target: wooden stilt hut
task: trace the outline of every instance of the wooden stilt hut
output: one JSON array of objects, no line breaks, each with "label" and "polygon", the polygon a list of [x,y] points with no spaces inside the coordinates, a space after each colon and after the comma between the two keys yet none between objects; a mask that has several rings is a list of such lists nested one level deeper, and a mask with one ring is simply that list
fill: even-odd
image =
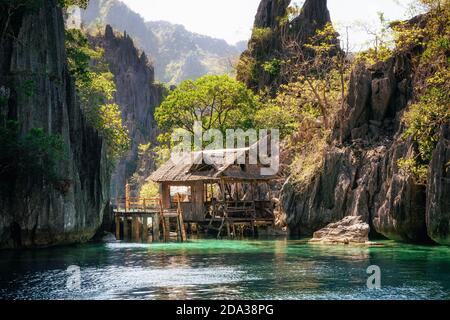
[{"label": "wooden stilt hut", "polygon": [[274,207],[270,185],[279,178],[276,173],[269,175],[262,174],[262,163],[251,164],[247,161],[243,165],[236,161],[240,156],[245,156],[248,161],[248,155],[251,148],[242,148],[239,149],[214,150],[188,153],[183,160],[176,163],[170,160],[163,165],[148,178],[160,184],[160,192],[163,208],[168,209],[175,207],[180,199],[184,222],[191,223],[208,222],[212,224],[215,220],[220,223],[220,230],[226,227],[232,229],[227,231],[232,233],[235,226],[241,224],[257,225],[274,223]]}]

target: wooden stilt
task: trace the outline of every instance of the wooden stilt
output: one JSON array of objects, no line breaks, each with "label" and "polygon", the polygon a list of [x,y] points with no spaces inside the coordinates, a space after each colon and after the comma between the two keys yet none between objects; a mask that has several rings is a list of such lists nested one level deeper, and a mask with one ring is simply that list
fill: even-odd
[{"label": "wooden stilt", "polygon": [[170,217],[163,217],[164,233],[164,241],[167,242],[170,240]]},{"label": "wooden stilt", "polygon": [[153,242],[159,242],[160,240],[160,214],[155,214],[152,219],[152,237]]},{"label": "wooden stilt", "polygon": [[255,237],[255,224],[253,220],[251,223],[251,227],[252,231],[251,229],[252,233],[252,236]]},{"label": "wooden stilt", "polygon": [[181,229],[180,221],[179,216],[177,216],[176,221],[176,230],[177,240],[178,242],[182,242]]},{"label": "wooden stilt", "polygon": [[129,239],[128,224],[128,219],[125,215],[123,219],[123,238],[124,240],[128,240]]},{"label": "wooden stilt", "polygon": [[140,240],[139,233],[139,222],[138,217],[134,216],[132,218],[132,229],[131,227],[132,232],[133,240],[138,241]]},{"label": "wooden stilt", "polygon": [[148,242],[148,218],[147,216],[143,216],[142,219],[142,241],[144,242]]},{"label": "wooden stilt", "polygon": [[184,222],[183,215],[181,207],[180,198],[179,196],[178,199],[178,209],[177,209],[180,232],[181,240],[183,242],[187,241],[187,237]]},{"label": "wooden stilt", "polygon": [[121,239],[120,236],[120,224],[121,220],[119,216],[117,214],[115,217],[115,230],[116,230],[115,232],[116,240],[120,240]]}]

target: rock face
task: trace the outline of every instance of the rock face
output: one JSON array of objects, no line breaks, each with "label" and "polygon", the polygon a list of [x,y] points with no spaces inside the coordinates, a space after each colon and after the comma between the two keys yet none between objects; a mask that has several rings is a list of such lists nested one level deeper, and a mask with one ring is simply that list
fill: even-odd
[{"label": "rock face", "polygon": [[[127,34],[115,34],[112,27],[107,25],[104,36],[99,36],[89,39],[93,45],[104,49],[105,59],[113,75],[116,86],[115,101],[120,107],[124,123],[128,129],[132,144],[130,151],[119,161],[112,176],[111,185],[111,195],[112,199],[124,197],[124,189],[127,182],[138,170],[142,170],[141,175],[146,177],[154,168],[154,162],[150,159],[139,159],[139,146],[150,143],[155,146],[158,133],[157,125],[153,116],[156,107],[160,105],[165,95],[165,87],[155,84],[154,69],[144,52],[139,52],[132,40]],[[139,190],[139,185],[135,186]]]},{"label": "rock face", "polygon": [[361,216],[348,216],[338,222],[333,223],[318,231],[313,234],[313,239],[311,239],[309,243],[330,244],[365,244],[369,243],[369,232],[370,228],[368,224],[365,222]]},{"label": "rock face", "polygon": [[434,152],[430,167],[428,187],[427,190],[427,227],[429,236],[435,241],[439,243],[450,245],[450,123],[442,128],[440,140]]},{"label": "rock face", "polygon": [[398,55],[384,62],[379,63],[369,68],[361,65],[354,70],[350,82],[346,106],[333,132],[333,139],[325,153],[322,167],[309,183],[300,187],[288,181],[284,186],[281,200],[287,216],[287,220],[291,233],[305,235],[309,235],[330,223],[338,221],[347,216],[360,216],[370,227],[373,235],[382,235],[390,239],[411,242],[428,242],[431,238],[438,243],[449,244],[449,178],[448,165],[449,157],[448,126],[443,128],[441,138],[431,164],[429,183],[428,187],[416,183],[413,177],[399,170],[398,159],[417,156],[417,147],[412,141],[403,139],[404,128],[401,122],[401,116],[414,95],[413,88],[414,74],[410,55]]},{"label": "rock face", "polygon": [[284,16],[289,5],[291,1],[289,0],[262,0],[259,6],[256,14],[254,23],[254,27],[259,28],[264,28],[268,27],[272,29],[277,29],[279,25],[279,19],[278,18]]},{"label": "rock face", "polygon": [[[263,65],[265,62],[269,62],[275,59],[285,58],[288,53],[286,46],[286,40],[294,41],[301,45],[306,44],[311,37],[314,36],[318,29],[323,29],[326,24],[331,23],[330,14],[328,10],[326,0],[306,0],[298,16],[290,21],[285,20],[288,14],[288,8],[291,2],[290,0],[262,0],[260,4],[255,18],[253,34],[248,45],[248,49],[241,55],[241,64],[247,65],[247,68],[239,68],[237,76],[238,79],[257,92],[262,89],[267,87],[275,90],[282,82],[280,75],[269,74],[264,70]],[[266,35],[262,37],[260,30],[270,30],[269,33],[264,32]],[[247,70],[249,65],[251,70]]]},{"label": "rock face", "polygon": [[[103,141],[94,129],[87,125],[75,93],[75,88],[67,67],[64,40],[64,23],[61,9],[56,4],[56,0],[43,1],[39,9],[30,11],[18,10],[14,15],[6,37],[0,42],[0,86],[10,91],[10,96],[0,116],[1,126],[8,120],[16,120],[20,125],[20,135],[24,136],[30,129],[41,128],[47,133],[60,135],[63,139],[67,154],[65,159],[58,163],[56,170],[62,176],[57,186],[42,179],[34,181],[29,177],[12,176],[9,181],[0,181],[9,185],[0,195],[0,247],[30,247],[81,242],[91,239],[101,224],[109,196],[109,180],[106,168],[106,155]],[[6,13],[1,11],[2,21]]]}]

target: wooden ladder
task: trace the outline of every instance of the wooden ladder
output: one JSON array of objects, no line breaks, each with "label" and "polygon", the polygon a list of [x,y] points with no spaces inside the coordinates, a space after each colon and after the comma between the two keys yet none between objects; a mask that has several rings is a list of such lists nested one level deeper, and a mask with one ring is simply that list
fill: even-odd
[{"label": "wooden ladder", "polygon": [[178,239],[182,242],[187,242],[187,237],[183,218],[183,214],[180,201],[180,197],[177,197],[177,210],[163,210],[162,215],[163,235],[165,243],[170,240],[170,225],[171,219],[176,219],[176,231]]}]

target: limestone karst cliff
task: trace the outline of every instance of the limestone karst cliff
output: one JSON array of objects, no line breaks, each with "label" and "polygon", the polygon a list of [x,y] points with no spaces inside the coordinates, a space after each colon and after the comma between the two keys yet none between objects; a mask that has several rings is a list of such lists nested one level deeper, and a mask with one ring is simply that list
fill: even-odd
[{"label": "limestone karst cliff", "polygon": [[[335,223],[349,216],[358,216],[370,226],[372,237],[384,237],[399,241],[427,243],[432,241],[448,245],[450,237],[449,162],[449,124],[443,127],[429,167],[427,184],[417,180],[413,175],[400,168],[399,160],[415,158],[418,154],[418,143],[404,137],[406,129],[402,116],[420,94],[417,90],[423,74],[430,74],[431,70],[417,70],[417,60],[424,48],[419,45],[405,52],[400,52],[385,60],[374,65],[358,64],[353,69],[348,86],[348,93],[322,157],[319,168],[308,181],[296,182],[293,176],[287,180],[281,193],[281,202],[291,234],[309,236],[331,223]],[[284,80],[263,70],[263,63],[279,58],[287,62],[283,38],[290,37],[301,47],[316,31],[331,21],[326,1],[306,1],[298,16],[285,19],[291,1],[261,0],[255,19],[253,35],[247,51],[242,55],[237,77],[258,93],[268,87],[273,96]],[[410,20],[409,24],[424,23],[424,16]]]},{"label": "limestone karst cliff", "polygon": [[[87,125],[78,101],[73,81],[68,70],[64,39],[64,22],[61,8],[57,6],[57,0],[41,1],[40,7],[32,8],[22,7],[13,12],[8,25],[7,10],[0,11],[3,32],[0,47],[0,86],[2,90],[0,125],[5,130],[7,123],[16,122],[19,126],[18,135],[3,142],[13,144],[15,138],[22,139],[33,129],[41,129],[45,133],[61,137],[64,145],[64,157],[55,164],[58,177],[51,182],[45,175],[32,176],[23,171],[23,162],[15,163],[2,158],[1,178],[0,211],[0,247],[31,247],[80,242],[90,240],[101,224],[109,199],[109,179],[106,167],[106,154],[103,140],[93,128]],[[39,157],[39,148],[29,161]],[[44,145],[45,141],[33,141],[34,145]],[[13,158],[21,159],[21,155],[12,154]],[[3,157],[5,149],[1,149]],[[28,139],[34,139],[32,134]]]},{"label": "limestone karst cliff", "polygon": [[279,59],[287,60],[287,55],[289,55],[287,48],[289,41],[294,41],[302,46],[308,42],[318,29],[323,29],[327,24],[331,22],[326,0],[306,0],[301,10],[292,17],[288,9],[292,1],[288,0],[262,0],[258,8],[255,18],[253,33],[248,45],[248,49],[241,55],[240,64],[238,67],[237,78],[255,91],[261,90],[267,87],[273,90],[284,83],[279,74],[271,74],[265,71],[263,67],[264,63]]},{"label": "limestone karst cliff", "polygon": [[[104,58],[113,74],[117,90],[114,95],[114,102],[120,105],[123,121],[128,130],[132,145],[130,151],[118,161],[111,179],[111,195],[112,199],[124,197],[124,186],[138,170],[142,170],[139,176],[145,177],[155,168],[152,159],[139,159],[139,146],[151,143],[152,146],[156,145],[156,139],[158,132],[157,125],[153,116],[156,107],[161,103],[165,93],[165,88],[161,85],[155,83],[154,68],[149,62],[145,52],[140,52],[135,46],[132,39],[127,34],[115,33],[112,27],[107,25],[104,35],[89,37],[93,46],[104,48]],[[139,180],[134,187],[139,190]]]},{"label": "limestone karst cliff", "polygon": [[429,237],[436,242],[443,244],[450,245],[450,172],[449,168],[450,160],[450,123],[442,128],[439,142],[434,152],[430,168],[427,190],[426,217],[426,223]]},{"label": "limestone karst cliff", "polygon": [[401,114],[412,95],[411,78],[411,63],[407,56],[398,56],[384,63],[380,63],[368,69],[361,65],[354,70],[351,77],[345,110],[334,131],[334,142],[329,145],[326,151],[321,169],[299,194],[288,181],[284,188],[283,202],[292,233],[310,234],[316,230],[350,215],[360,215],[370,224],[371,229],[389,238],[397,240],[414,241],[426,240],[425,212],[425,188],[415,184],[412,177],[401,174],[397,164],[397,160],[414,152],[412,142],[402,140]]},{"label": "limestone karst cliff", "polygon": [[415,157],[418,151],[416,143],[404,137],[405,126],[401,119],[403,114],[415,97],[415,81],[420,81],[420,77],[415,73],[414,62],[414,51],[395,55],[387,60],[368,67],[359,64],[352,72],[345,107],[333,131],[332,141],[327,146],[321,168],[306,185],[297,186],[289,181],[284,185],[282,200],[291,232],[297,234],[308,235],[332,222],[336,222],[347,216],[361,216],[371,227],[372,235],[377,234],[394,240],[410,242],[428,242],[432,240],[442,244],[449,244],[450,207],[448,192],[450,185],[448,165],[450,159],[448,133],[448,125],[443,127],[439,142],[433,155],[428,176],[428,185],[421,184],[409,173],[404,172],[398,164],[400,159]]}]

